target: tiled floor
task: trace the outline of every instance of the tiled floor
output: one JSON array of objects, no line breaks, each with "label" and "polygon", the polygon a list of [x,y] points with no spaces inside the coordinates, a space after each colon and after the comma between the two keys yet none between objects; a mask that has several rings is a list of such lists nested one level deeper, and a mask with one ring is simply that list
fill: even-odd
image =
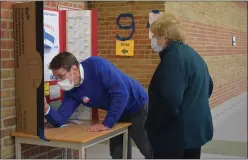
[{"label": "tiled floor", "polygon": [[[244,159],[247,158],[247,94],[245,93],[229,101],[231,102],[229,109],[229,113],[225,112],[222,114],[221,121],[219,117],[218,126],[215,122],[215,131],[213,140],[203,147],[202,152],[202,159],[215,158],[225,158],[223,159],[232,158],[240,158]],[[92,147],[87,150],[87,158],[110,158],[109,153],[108,144],[100,144]],[[133,150],[133,159],[142,159],[144,158],[140,153],[134,145]],[[227,101],[224,105],[228,105]]]}]

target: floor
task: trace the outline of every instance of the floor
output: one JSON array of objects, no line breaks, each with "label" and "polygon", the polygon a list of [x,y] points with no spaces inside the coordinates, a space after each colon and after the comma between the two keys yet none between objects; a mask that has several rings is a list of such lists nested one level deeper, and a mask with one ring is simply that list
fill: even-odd
[{"label": "floor", "polygon": [[[215,158],[238,158],[247,159],[247,92],[240,95],[219,106],[215,113],[213,113],[215,129],[214,137],[212,141],[205,145],[202,150],[202,159]],[[109,155],[108,144],[100,144],[87,149],[87,158],[111,158]],[[135,146],[133,146],[133,159],[143,159],[143,157]]]}]

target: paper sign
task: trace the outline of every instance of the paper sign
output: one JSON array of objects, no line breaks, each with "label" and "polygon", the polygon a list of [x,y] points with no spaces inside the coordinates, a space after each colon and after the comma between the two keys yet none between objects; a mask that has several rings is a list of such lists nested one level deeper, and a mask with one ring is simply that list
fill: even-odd
[{"label": "paper sign", "polygon": [[48,96],[50,91],[49,87],[49,83],[47,82],[45,82],[44,85],[44,92],[45,96]]},{"label": "paper sign", "polygon": [[[156,21],[159,16],[165,12],[161,12],[157,14],[155,13],[149,13],[149,23],[151,26],[152,23]],[[152,34],[149,29],[149,39],[151,39],[153,35]]]},{"label": "paper sign", "polygon": [[59,13],[56,11],[48,10],[44,10],[43,14],[44,18],[44,81],[48,81],[53,80],[50,78],[54,75],[53,74],[51,70],[49,70],[49,64],[54,57],[55,56],[59,53],[60,48],[59,43]]},{"label": "paper sign", "polygon": [[66,24],[67,24],[67,50],[68,51],[74,54],[74,55],[77,59],[80,62],[90,57],[91,55],[91,11],[89,10],[84,10],[82,11],[67,11],[67,20]]},{"label": "paper sign", "polygon": [[82,10],[79,8],[71,7],[60,5],[58,5],[57,8],[59,10]]},{"label": "paper sign", "polygon": [[134,40],[122,41],[116,40],[116,55],[123,56],[134,56]]},{"label": "paper sign", "polygon": [[50,88],[50,99],[55,99],[60,98],[61,94],[60,93],[60,87],[57,85],[51,85]]}]

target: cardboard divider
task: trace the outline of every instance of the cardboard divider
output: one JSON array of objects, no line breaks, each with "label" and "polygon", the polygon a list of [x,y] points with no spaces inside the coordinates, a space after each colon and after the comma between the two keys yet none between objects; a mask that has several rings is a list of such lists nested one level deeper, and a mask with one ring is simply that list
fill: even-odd
[{"label": "cardboard divider", "polygon": [[14,43],[15,61],[16,93],[17,127],[17,131],[39,136],[44,135],[44,69],[44,45],[43,18],[43,1],[36,1],[38,2],[33,2],[15,3],[13,6],[14,28]]},{"label": "cardboard divider", "polygon": [[[54,55],[62,51],[68,50],[74,54],[79,59],[83,59],[80,53],[88,48],[89,52],[87,52],[88,56],[97,56],[97,10],[69,11],[64,11],[44,9],[44,6],[42,1],[27,2],[15,3],[13,7],[14,27],[14,42],[16,82],[17,132],[20,132],[37,136],[38,136],[46,141],[44,130],[44,96],[46,96],[47,102],[51,104],[56,102],[56,105],[50,105],[57,107],[63,97],[63,92],[57,86],[57,81],[53,77],[52,73],[46,68],[48,63]],[[84,29],[89,29],[89,31],[84,33],[82,32],[80,36],[88,36],[88,39],[84,41],[85,45],[83,49],[80,45],[76,51],[71,51],[67,42],[69,38],[74,39],[78,39],[67,33],[68,27],[75,24],[67,22],[69,15],[73,18],[82,17],[87,19],[87,23],[84,22],[86,26],[76,25]],[[83,111],[85,114],[79,114],[75,113],[83,110],[77,110],[71,117],[84,117],[88,120],[98,120],[98,109],[90,109],[90,111],[85,106]],[[57,15],[58,24],[54,25],[50,25],[48,21],[54,22],[54,19],[48,19],[50,14],[50,18]],[[50,53],[52,52],[51,57],[46,56]],[[57,49],[53,51],[48,49],[52,49]],[[58,33],[55,34],[56,28]],[[71,47],[73,50],[75,47]],[[53,90],[51,93],[51,87]]]}]

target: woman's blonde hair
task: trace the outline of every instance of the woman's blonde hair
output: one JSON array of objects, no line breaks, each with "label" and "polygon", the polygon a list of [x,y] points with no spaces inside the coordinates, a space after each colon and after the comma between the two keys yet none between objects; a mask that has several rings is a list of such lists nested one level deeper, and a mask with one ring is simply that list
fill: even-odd
[{"label": "woman's blonde hair", "polygon": [[153,35],[158,37],[161,36],[165,36],[166,39],[170,40],[174,40],[182,42],[185,42],[185,37],[181,27],[180,24],[179,20],[172,14],[170,13],[165,13],[161,15],[160,15],[156,21],[151,24],[150,29],[150,30],[153,34]]}]

